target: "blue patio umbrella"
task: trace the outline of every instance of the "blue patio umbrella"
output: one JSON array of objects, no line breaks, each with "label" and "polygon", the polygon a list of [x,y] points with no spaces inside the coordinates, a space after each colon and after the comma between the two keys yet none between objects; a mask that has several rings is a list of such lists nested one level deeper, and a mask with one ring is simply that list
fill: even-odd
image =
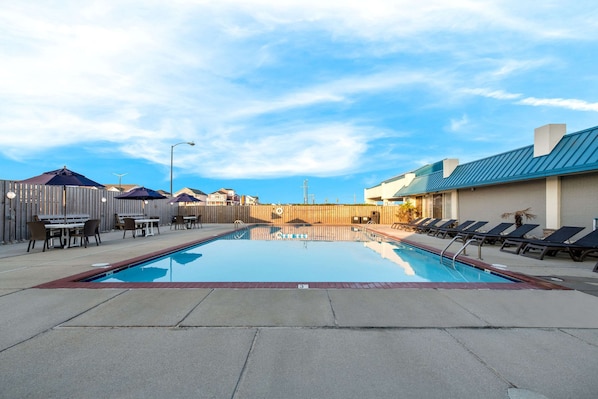
[{"label": "blue patio umbrella", "polygon": [[118,199],[133,200],[141,200],[143,205],[142,204],[143,209],[145,205],[145,201],[150,200],[163,199],[167,198],[167,197],[154,190],[144,187],[137,187],[133,189],[120,195],[113,197]]},{"label": "blue patio umbrella", "polygon": [[144,200],[164,199],[168,197],[166,197],[158,192],[154,190],[144,187],[137,187],[133,189],[120,195],[113,197],[119,199]]},{"label": "blue patio umbrella", "polygon": [[174,197],[170,202],[169,200],[169,204],[179,203],[196,202],[203,202],[203,201],[193,196],[186,193],[182,193]]},{"label": "blue patio umbrella", "polygon": [[65,221],[66,222],[67,211],[66,204],[66,187],[69,186],[90,187],[97,188],[105,188],[102,184],[96,182],[88,178],[81,174],[71,171],[65,166],[61,169],[45,172],[40,175],[20,181],[20,183],[59,186],[63,186],[63,206]]}]

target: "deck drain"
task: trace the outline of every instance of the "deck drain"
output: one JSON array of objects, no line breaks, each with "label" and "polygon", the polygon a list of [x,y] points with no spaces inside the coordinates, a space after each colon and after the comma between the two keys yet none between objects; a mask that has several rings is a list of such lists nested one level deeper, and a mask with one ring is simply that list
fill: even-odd
[{"label": "deck drain", "polygon": [[93,267],[104,268],[110,266],[110,264],[108,263],[97,263],[90,265]]}]

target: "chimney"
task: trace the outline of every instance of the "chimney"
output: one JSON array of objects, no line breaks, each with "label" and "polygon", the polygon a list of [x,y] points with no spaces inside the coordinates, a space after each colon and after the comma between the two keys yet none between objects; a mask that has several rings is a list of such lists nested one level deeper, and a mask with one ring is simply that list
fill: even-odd
[{"label": "chimney", "polygon": [[566,132],[566,124],[549,124],[536,128],[534,131],[534,157],[537,157],[547,155],[551,152]]},{"label": "chimney", "polygon": [[446,178],[450,176],[456,168],[457,167],[459,163],[458,159],[452,159],[448,158],[450,159],[444,159],[443,162],[443,178]]}]

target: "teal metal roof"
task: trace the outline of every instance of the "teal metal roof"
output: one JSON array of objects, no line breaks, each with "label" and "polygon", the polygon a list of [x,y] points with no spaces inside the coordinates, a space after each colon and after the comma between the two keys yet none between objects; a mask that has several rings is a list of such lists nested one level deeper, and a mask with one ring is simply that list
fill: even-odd
[{"label": "teal metal roof", "polygon": [[395,176],[380,183],[372,187],[377,187],[385,183],[389,183],[397,180],[405,178],[405,174],[412,173],[416,176],[428,175],[429,174],[443,169],[443,160],[435,163],[425,165],[413,171],[409,172],[399,175]]},{"label": "teal metal roof", "polygon": [[396,197],[480,186],[505,183],[593,171],[598,171],[598,126],[563,136],[550,154],[533,158],[533,145],[500,154],[458,166],[449,177],[443,178],[442,170],[419,176],[408,186],[404,187],[395,194]]}]

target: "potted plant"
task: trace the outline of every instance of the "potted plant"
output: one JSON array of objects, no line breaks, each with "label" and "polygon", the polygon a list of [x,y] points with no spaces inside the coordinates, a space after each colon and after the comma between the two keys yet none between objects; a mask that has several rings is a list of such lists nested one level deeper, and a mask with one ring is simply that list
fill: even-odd
[{"label": "potted plant", "polygon": [[411,203],[410,202],[406,202],[398,206],[398,210],[396,214],[397,217],[401,223],[407,223],[412,221],[416,215],[416,210],[415,206]]},{"label": "potted plant", "polygon": [[514,217],[516,227],[520,227],[522,224],[523,217],[525,217],[527,221],[528,220],[533,219],[537,216],[534,214],[530,213],[531,207],[525,209],[512,212],[508,212],[501,214],[501,218],[507,219],[511,217]]}]

